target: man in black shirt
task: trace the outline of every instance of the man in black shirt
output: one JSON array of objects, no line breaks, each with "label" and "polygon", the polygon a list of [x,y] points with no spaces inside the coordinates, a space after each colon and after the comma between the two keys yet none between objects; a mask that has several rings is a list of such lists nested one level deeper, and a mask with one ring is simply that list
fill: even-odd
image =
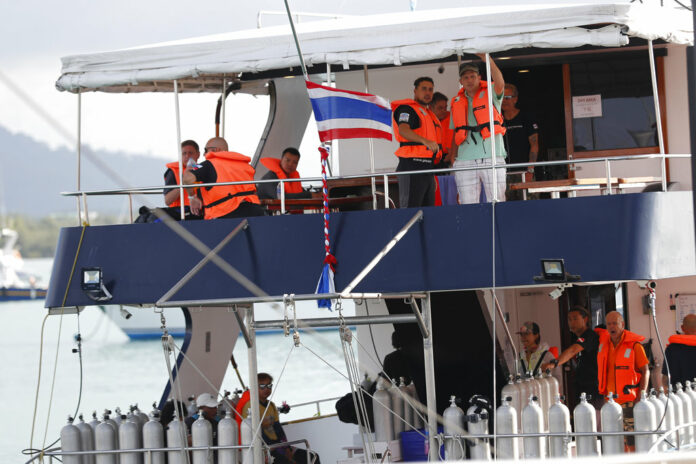
[{"label": "man in black shirt", "polygon": [[[668,345],[665,351],[665,357],[669,364],[671,380],[673,385],[680,381],[683,385],[686,380],[693,382],[696,375],[696,314],[689,314],[684,317],[681,328],[683,333],[670,336]],[[668,387],[668,381],[666,365],[663,363],[662,372],[663,386]]]},{"label": "man in black shirt", "polygon": [[[508,164],[536,162],[539,150],[538,125],[533,117],[527,112],[523,112],[517,107],[518,89],[514,84],[506,83],[501,107],[504,118],[503,124],[506,129],[504,139],[508,156]],[[515,173],[507,176],[508,187],[506,196],[508,200],[522,200],[521,190],[510,190],[509,184],[523,181],[519,173],[525,172],[529,173],[529,178],[534,176],[534,167],[507,167],[507,174]]]},{"label": "man in black shirt", "polygon": [[[589,312],[581,306],[575,306],[568,312],[568,324],[572,334],[572,344],[559,355],[556,365],[562,365],[570,360],[575,372],[573,386],[575,395],[579,397],[581,392],[591,396],[593,405],[601,407],[603,399],[598,392],[597,355],[599,344],[599,337],[589,326]],[[542,366],[543,370],[554,367],[554,363],[548,363]],[[573,404],[577,402],[577,398],[573,398]]]}]

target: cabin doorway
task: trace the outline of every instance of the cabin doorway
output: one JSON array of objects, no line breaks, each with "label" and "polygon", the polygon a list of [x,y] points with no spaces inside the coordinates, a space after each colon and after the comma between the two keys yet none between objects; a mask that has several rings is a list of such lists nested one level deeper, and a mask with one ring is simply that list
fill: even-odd
[{"label": "cabin doorway", "polygon": [[[546,161],[566,159],[566,140],[563,79],[562,64],[549,65],[505,66],[502,60],[501,64],[505,82],[513,84],[518,88],[518,98],[517,107],[523,112],[532,116],[539,125],[539,154],[538,161]],[[567,178],[567,166],[545,166],[535,168],[535,180],[545,180]]]}]

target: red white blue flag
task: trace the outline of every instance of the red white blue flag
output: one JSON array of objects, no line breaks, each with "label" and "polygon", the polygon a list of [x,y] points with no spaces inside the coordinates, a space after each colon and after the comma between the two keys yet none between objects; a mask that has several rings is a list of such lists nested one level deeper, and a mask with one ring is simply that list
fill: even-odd
[{"label": "red white blue flag", "polygon": [[306,85],[313,109],[321,142],[339,139],[362,138],[380,138],[392,141],[392,128],[391,121],[392,113],[389,101],[382,97],[364,93],[333,88],[306,81]]}]

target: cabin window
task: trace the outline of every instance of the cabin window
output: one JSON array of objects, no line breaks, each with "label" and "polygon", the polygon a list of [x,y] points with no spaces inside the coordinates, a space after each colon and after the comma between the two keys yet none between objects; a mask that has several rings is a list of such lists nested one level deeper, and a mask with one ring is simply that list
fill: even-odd
[{"label": "cabin window", "polygon": [[572,115],[573,143],[574,152],[578,153],[605,150],[628,149],[637,149],[658,146],[655,111],[650,73],[649,61],[646,56],[619,57],[613,56],[570,64],[570,76]]}]

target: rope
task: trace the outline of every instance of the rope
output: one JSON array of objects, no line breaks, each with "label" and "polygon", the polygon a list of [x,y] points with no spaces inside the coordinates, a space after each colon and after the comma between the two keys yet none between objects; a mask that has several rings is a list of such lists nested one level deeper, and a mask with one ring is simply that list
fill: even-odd
[{"label": "rope", "polygon": [[44,336],[45,323],[48,318],[49,314],[47,313],[44,318],[41,327],[40,343],[39,364],[39,369],[36,390],[32,423],[31,433],[30,438],[30,446],[28,450],[29,454],[33,452],[33,440],[37,410],[41,379],[42,361],[43,342]]},{"label": "rope", "polygon": [[[176,373],[177,377],[177,383],[174,382],[171,365],[170,356],[173,350],[169,349],[172,344],[173,346],[173,340],[166,330],[164,314],[161,314],[161,319],[163,328],[162,345],[168,374],[172,388],[179,391],[174,395],[181,398],[180,388],[177,388],[178,382],[178,369]],[[186,456],[186,462],[190,463],[188,454],[185,449],[187,442],[187,438],[183,432],[184,426],[180,427],[181,435],[181,453]],[[183,422],[183,408],[175,397],[173,400],[175,414],[178,419]]]},{"label": "rope", "polygon": [[324,264],[329,264],[335,273],[335,267],[337,263],[336,258],[331,254],[330,249],[329,220],[330,213],[329,209],[328,192],[328,186],[326,168],[328,161],[329,153],[327,149],[321,146],[319,149],[321,157],[322,171],[322,189],[323,205],[324,227],[324,237],[325,255]]}]

